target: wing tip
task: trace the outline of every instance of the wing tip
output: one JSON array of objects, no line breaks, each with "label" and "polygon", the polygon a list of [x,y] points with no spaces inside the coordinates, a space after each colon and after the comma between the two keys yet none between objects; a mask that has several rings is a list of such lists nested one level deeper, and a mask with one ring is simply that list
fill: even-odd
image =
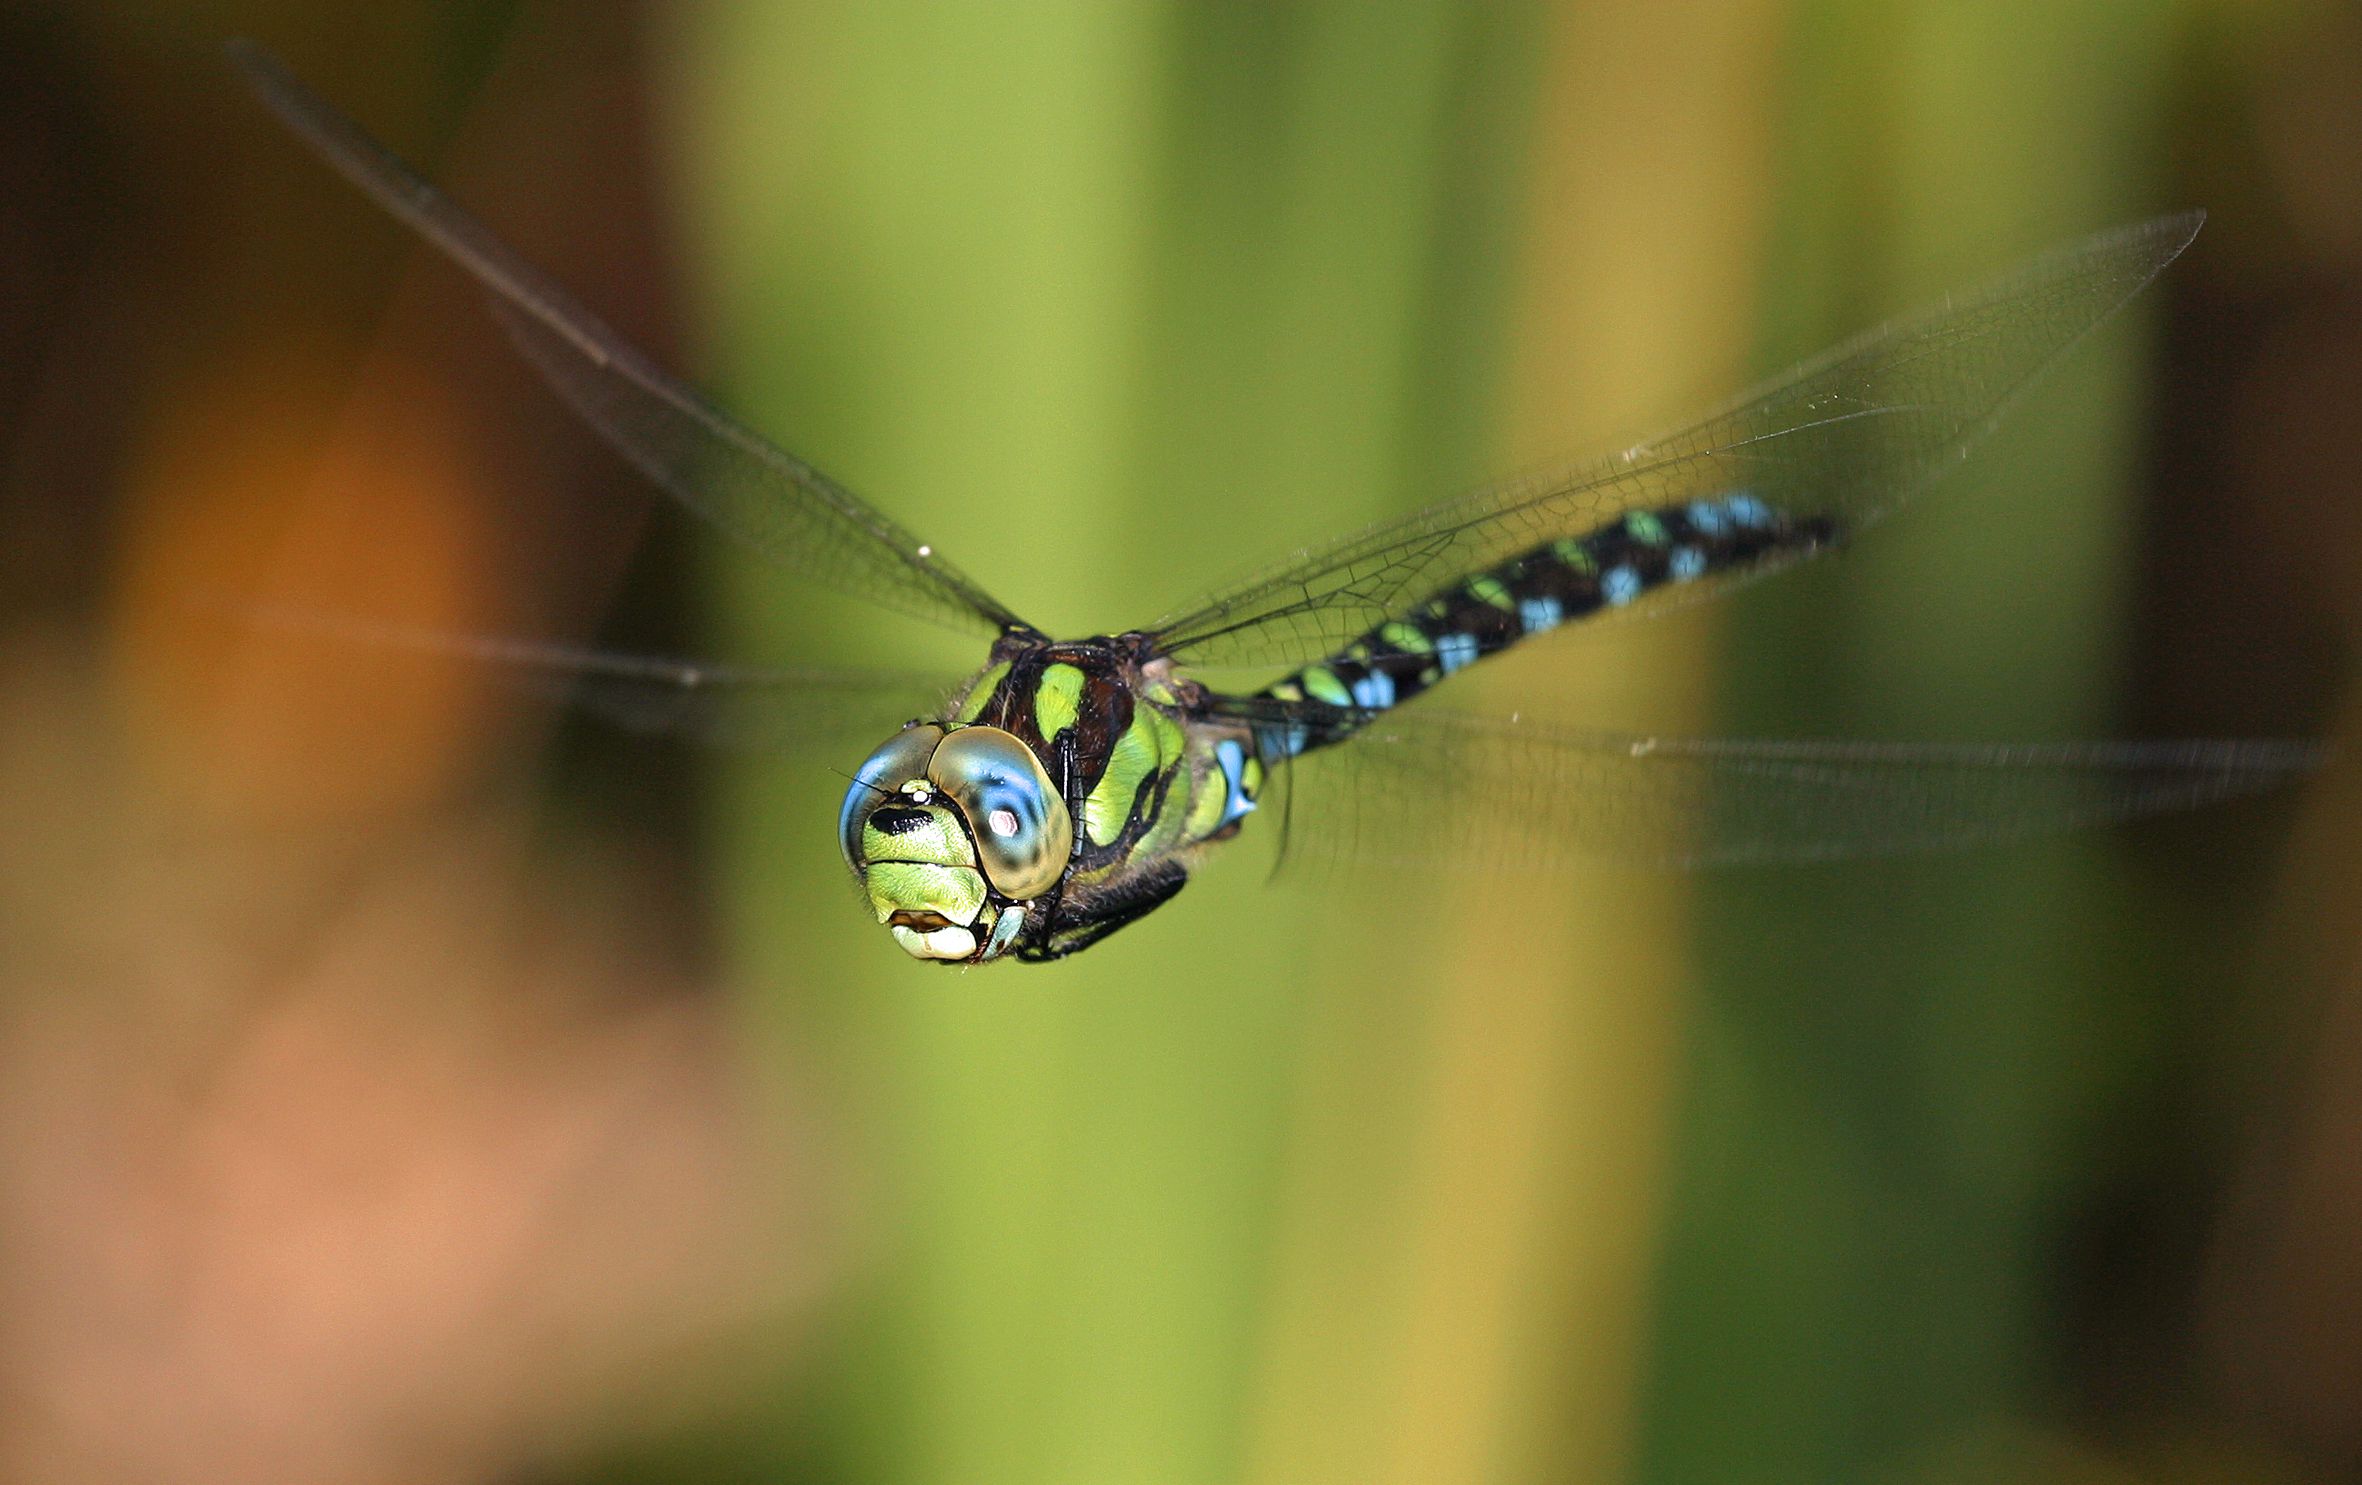
[{"label": "wing tip", "polygon": [[237,36],[222,43],[223,59],[260,102],[272,104],[291,93],[301,94],[305,90],[286,63],[267,47],[249,37]]},{"label": "wing tip", "polygon": [[2208,220],[2209,213],[2203,207],[2194,207],[2162,215],[2124,228],[2113,234],[2128,242],[2143,242],[2152,247],[2156,271],[2161,271],[2187,250]]},{"label": "wing tip", "polygon": [[2203,208],[2193,208],[2111,228],[2046,257],[2048,261],[2073,273],[2077,265],[2105,273],[2121,290],[2113,305],[2098,317],[2102,321],[2142,292],[2190,247],[2209,217]]}]

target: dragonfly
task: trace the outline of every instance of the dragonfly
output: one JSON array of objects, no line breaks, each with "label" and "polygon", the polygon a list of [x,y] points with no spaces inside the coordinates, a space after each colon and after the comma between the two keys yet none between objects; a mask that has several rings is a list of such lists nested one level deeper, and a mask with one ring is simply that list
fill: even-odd
[{"label": "dragonfly", "polygon": [[[822,733],[864,716],[886,737],[853,772],[837,818],[837,846],[868,908],[904,952],[926,963],[1052,962],[1088,948],[1174,899],[1198,868],[1279,797],[1290,847],[1322,834],[1354,845],[1501,841],[1523,863],[1584,856],[1673,867],[1810,860],[1950,849],[2195,806],[2270,787],[2319,765],[2315,745],[2274,739],[1994,744],[1665,737],[1597,732],[1409,705],[1488,657],[1592,617],[1659,612],[1836,550],[1954,468],[2040,375],[2154,279],[2193,240],[2203,214],[2172,215],[2096,235],[1809,360],[1711,416],[1610,458],[1461,495],[1295,555],[1139,628],[1063,640],[1023,619],[930,543],[804,461],[774,445],[662,370],[258,46],[234,42],[229,57],[261,103],[350,182],[474,278],[501,328],[557,396],[660,488],[793,578],[975,635],[989,646],[980,668],[949,683],[857,671],[739,669],[524,641],[376,631],[510,665],[621,725],[767,743]],[[1205,672],[1283,672],[1260,686],[1221,689]]]}]

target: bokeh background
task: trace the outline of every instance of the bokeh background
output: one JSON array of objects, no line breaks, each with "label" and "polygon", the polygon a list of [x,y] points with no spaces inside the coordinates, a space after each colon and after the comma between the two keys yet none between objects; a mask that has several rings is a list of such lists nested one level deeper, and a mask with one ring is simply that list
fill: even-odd
[{"label": "bokeh background", "polygon": [[829,833],[847,751],[742,757],[598,733],[476,666],[253,625],[268,608],[765,662],[962,666],[961,646],[776,580],[665,507],[530,382],[468,289],[250,107],[218,59],[224,37],[256,36],[671,364],[953,553],[1020,611],[1077,633],[1142,623],[1245,567],[1511,468],[1621,444],[1880,317],[2094,228],[2194,204],[2215,214],[2193,250],[1943,491],[1848,555],[1701,610],[1530,647],[1459,683],[1458,705],[1654,729],[1896,738],[2346,734],[2362,596],[2362,12],[2313,0],[1504,0],[1234,4],[515,0],[3,0],[0,42],[0,1479],[35,1481],[1257,1482],[2319,1482],[2362,1476],[2362,800],[2349,767],[2268,802],[1956,859],[1677,877],[1471,869],[1284,871],[1244,843],[1169,908],[1068,965],[945,975],[905,961],[847,892]]}]

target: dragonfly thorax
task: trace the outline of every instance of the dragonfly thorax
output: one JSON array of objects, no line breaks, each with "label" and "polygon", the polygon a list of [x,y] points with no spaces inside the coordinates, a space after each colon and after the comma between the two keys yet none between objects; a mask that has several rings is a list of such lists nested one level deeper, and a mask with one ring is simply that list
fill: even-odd
[{"label": "dragonfly thorax", "polygon": [[1230,836],[1253,806],[1254,746],[1246,725],[1204,713],[1205,689],[1177,675],[1142,634],[1055,641],[1032,631],[1012,630],[995,645],[988,664],[939,721],[915,721],[877,750],[858,772],[840,814],[840,844],[881,924],[916,958],[975,964],[1007,956],[1036,961],[1062,957],[1138,918],[1180,890],[1204,845]]}]

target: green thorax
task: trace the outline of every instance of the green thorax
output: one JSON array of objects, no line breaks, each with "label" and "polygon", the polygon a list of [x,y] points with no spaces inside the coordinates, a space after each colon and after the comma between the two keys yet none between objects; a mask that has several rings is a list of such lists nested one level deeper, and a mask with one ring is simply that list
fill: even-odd
[{"label": "green thorax", "polygon": [[951,712],[955,723],[992,725],[1014,734],[1034,750],[1067,802],[1075,823],[1075,857],[1069,886],[1105,883],[1126,868],[1196,845],[1220,829],[1227,788],[1211,753],[1217,742],[1244,736],[1235,724],[1208,721],[1199,713],[1204,691],[1156,658],[1145,637],[1136,635],[1058,642],[1023,634],[1007,636],[995,645],[991,662]]}]

